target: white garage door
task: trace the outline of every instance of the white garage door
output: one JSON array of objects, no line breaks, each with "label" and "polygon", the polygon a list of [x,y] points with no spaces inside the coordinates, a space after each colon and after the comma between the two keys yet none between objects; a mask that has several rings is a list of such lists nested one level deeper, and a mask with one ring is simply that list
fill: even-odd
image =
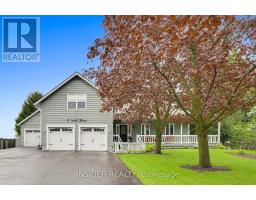
[{"label": "white garage door", "polygon": [[81,127],[80,130],[80,150],[97,151],[106,151],[107,149],[106,129],[107,128],[101,127]]},{"label": "white garage door", "polygon": [[36,130],[30,129],[32,130],[25,130],[24,135],[24,146],[33,147],[34,147],[40,144],[40,130]]},{"label": "white garage door", "polygon": [[48,150],[73,150],[75,149],[74,138],[74,128],[72,127],[49,127],[48,130]]}]

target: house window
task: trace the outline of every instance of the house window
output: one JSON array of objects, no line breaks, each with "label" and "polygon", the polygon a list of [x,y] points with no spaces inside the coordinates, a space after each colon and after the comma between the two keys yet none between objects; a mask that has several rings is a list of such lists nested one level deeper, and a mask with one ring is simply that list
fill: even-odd
[{"label": "house window", "polygon": [[76,102],[72,101],[68,102],[68,109],[76,109]]},{"label": "house window", "polygon": [[60,132],[61,131],[60,128],[50,128],[49,132],[51,133],[54,132]]},{"label": "house window", "polygon": [[169,125],[169,135],[174,135],[174,125],[175,124],[171,123]]},{"label": "house window", "polygon": [[170,123],[167,125],[166,126],[164,130],[163,135],[174,135],[174,123]]},{"label": "house window", "polygon": [[72,132],[72,128],[62,128],[62,131],[65,132]]},{"label": "house window", "polygon": [[86,102],[84,101],[78,101],[77,104],[78,109],[85,109],[86,107]]},{"label": "house window", "polygon": [[84,132],[91,132],[92,130],[92,128],[81,128],[81,131]]},{"label": "house window", "polygon": [[141,135],[150,135],[150,125],[148,124],[141,124]]},{"label": "house window", "polygon": [[70,110],[77,110],[86,109],[87,105],[87,95],[85,94],[67,94],[67,108]]},{"label": "house window", "polygon": [[94,132],[103,132],[104,134],[104,128],[94,128]]}]

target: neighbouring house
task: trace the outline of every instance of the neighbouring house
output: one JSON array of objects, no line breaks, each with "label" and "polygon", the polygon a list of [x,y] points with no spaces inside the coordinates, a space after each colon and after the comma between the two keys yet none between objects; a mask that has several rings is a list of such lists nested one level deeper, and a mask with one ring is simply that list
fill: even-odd
[{"label": "neighbouring house", "polygon": [[[121,152],[126,152],[130,150],[140,150],[144,149],[146,143],[155,143],[155,131],[151,124],[136,123],[132,125],[126,124],[116,118],[113,110],[109,112],[100,112],[102,101],[97,92],[97,87],[79,73],[75,73],[65,80],[46,94],[38,101],[34,105],[37,109],[35,112],[19,123],[21,130],[21,134],[17,142],[20,146],[27,146],[31,147],[40,145],[43,151],[50,150],[73,150]],[[193,146],[197,144],[197,137],[193,130],[192,125],[183,123],[174,123],[170,122],[164,131],[162,138],[163,145],[178,146]],[[210,145],[220,143],[220,125],[219,123],[218,134],[209,136],[209,141]]]}]

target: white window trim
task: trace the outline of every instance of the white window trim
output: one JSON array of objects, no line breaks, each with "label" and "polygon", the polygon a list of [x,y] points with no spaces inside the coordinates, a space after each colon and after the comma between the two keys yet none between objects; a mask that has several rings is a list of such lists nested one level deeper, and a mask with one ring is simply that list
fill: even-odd
[{"label": "white window trim", "polygon": [[[147,131],[145,130],[147,130],[146,126],[150,127],[149,128],[148,131],[149,129],[149,135],[151,135],[151,133],[150,124],[146,124],[142,123],[141,126],[141,135],[146,135],[148,135],[146,133]],[[144,132],[145,134],[143,134],[143,130],[142,132],[143,128],[143,125],[144,127]]]},{"label": "white window trim", "polygon": [[[115,131],[117,136],[118,134],[120,137],[120,125],[126,125],[127,127],[127,142],[130,136],[131,138],[132,134],[132,126],[127,124],[122,124],[124,123],[120,124],[116,124]],[[119,133],[118,130],[118,126],[119,128]]]},{"label": "white window trim", "polygon": [[127,127],[128,134],[131,135],[132,133],[131,129],[132,131],[132,126],[127,124],[125,124],[121,123],[123,124],[116,124],[116,134],[119,134],[120,134],[120,132],[118,133],[117,128],[118,127],[120,127],[120,125],[126,125]]},{"label": "white window trim", "polygon": [[[82,93],[84,94],[75,94],[67,93],[67,106],[67,110],[71,111],[74,110],[72,111],[77,110],[86,110],[88,106],[87,95],[87,94]],[[86,100],[85,98],[85,100],[76,100],[78,99],[74,100],[70,100],[68,97],[70,95],[85,95]],[[70,102],[75,102],[76,103],[76,107],[74,109],[70,109],[68,106],[69,101]],[[85,108],[78,108],[78,102],[85,102]]]}]

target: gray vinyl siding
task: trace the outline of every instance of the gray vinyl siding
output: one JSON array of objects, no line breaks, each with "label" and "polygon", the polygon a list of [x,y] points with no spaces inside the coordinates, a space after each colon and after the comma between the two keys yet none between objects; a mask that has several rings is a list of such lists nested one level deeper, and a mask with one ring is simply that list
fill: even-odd
[{"label": "gray vinyl siding", "polygon": [[[58,125],[65,125],[69,124],[71,125],[75,125],[75,149],[78,150],[78,126],[84,124],[103,124],[108,126],[107,130],[108,136],[108,151],[112,151],[113,143],[113,112],[100,112],[101,107],[102,103],[101,99],[97,93],[96,89],[91,86],[81,79],[77,77],[75,77],[47,98],[42,102],[40,103],[42,122],[41,120],[42,125],[41,130],[42,134],[41,143],[42,141],[43,150],[46,150],[46,143],[47,125],[51,124]],[[83,110],[67,110],[67,94],[69,93],[87,93],[87,108]],[[67,119],[82,119],[87,121],[85,122],[68,122]]]},{"label": "gray vinyl siding", "polygon": [[24,146],[24,130],[27,129],[40,129],[40,112],[37,113],[22,124],[20,126],[21,133],[19,139],[19,144],[20,146]]}]

